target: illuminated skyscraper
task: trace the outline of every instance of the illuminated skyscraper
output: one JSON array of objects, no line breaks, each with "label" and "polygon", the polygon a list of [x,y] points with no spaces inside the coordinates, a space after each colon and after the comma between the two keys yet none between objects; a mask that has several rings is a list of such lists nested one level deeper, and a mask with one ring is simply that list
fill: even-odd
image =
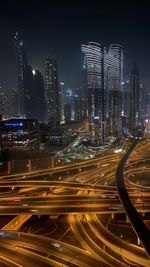
[{"label": "illuminated skyscraper", "polygon": [[123,90],[123,106],[122,121],[123,133],[128,134],[128,130],[130,129],[128,129],[129,113],[129,101],[130,97],[129,86],[129,80],[126,80],[122,82]]},{"label": "illuminated skyscraper", "polygon": [[118,136],[122,131],[122,125],[123,105],[123,76],[123,48],[121,45],[115,44],[111,44],[109,50],[107,54],[107,80],[108,100],[108,121],[109,125],[108,130],[109,135],[111,135]]},{"label": "illuminated skyscraper", "polygon": [[24,98],[24,112],[25,116],[27,119],[31,119],[32,117],[32,110],[33,106],[32,101],[34,96],[32,95],[33,81],[32,67],[28,65],[26,65],[23,70],[23,82]]},{"label": "illuminated skyscraper", "polygon": [[17,116],[18,112],[18,107],[17,96],[18,98],[17,94],[17,90],[15,88],[11,88],[9,95],[9,102],[10,110],[10,114],[13,118],[13,116]]},{"label": "illuminated skyscraper", "polygon": [[84,56],[84,61],[81,71],[81,75],[82,89],[82,94],[81,96],[86,99],[88,99],[88,86],[87,82],[88,84],[87,75],[87,67],[86,60],[86,56]]},{"label": "illuminated skyscraper", "polygon": [[61,117],[61,121],[63,124],[65,120],[64,113],[64,108],[65,102],[66,92],[65,87],[63,82],[61,82],[59,86],[59,99],[60,103],[61,115],[60,113]]},{"label": "illuminated skyscraper", "polygon": [[18,86],[18,93],[17,91],[18,99],[18,114],[22,116],[25,116],[26,114],[25,101],[25,97],[29,98],[28,97],[28,92],[25,92],[24,86],[25,78],[25,70],[27,67],[27,58],[25,49],[23,40],[18,32],[17,31],[14,37],[14,41],[16,53],[17,65]]},{"label": "illuminated skyscraper", "polygon": [[134,67],[131,74],[130,79],[130,97],[129,114],[129,131],[134,135],[136,134],[136,130],[138,125],[140,112],[140,90],[139,77],[139,73],[135,65]]},{"label": "illuminated skyscraper", "polygon": [[70,123],[71,121],[71,103],[66,103],[64,106],[64,115],[65,123]]},{"label": "illuminated skyscraper", "polygon": [[[88,97],[89,101],[88,108],[88,113],[91,132],[94,132],[99,135],[98,139],[99,138],[103,144],[104,140],[104,134],[106,115],[106,92],[107,94],[106,87],[106,73],[105,58],[106,52],[105,47],[101,45],[94,42],[89,42],[88,45],[82,45],[81,50],[82,48],[82,51],[86,57],[87,74],[88,86]],[[95,120],[99,122],[95,125]]]},{"label": "illuminated skyscraper", "polygon": [[149,88],[145,88],[140,82],[140,117],[142,120],[150,118],[149,117],[149,113],[150,99],[150,93],[148,89]]},{"label": "illuminated skyscraper", "polygon": [[51,58],[47,58],[45,61],[45,94],[47,106],[48,120],[49,123],[51,127],[55,127],[59,126],[60,122],[60,118],[59,101],[59,88],[58,81],[57,66],[57,62],[56,60]]},{"label": "illuminated skyscraper", "polygon": [[32,119],[36,119],[40,122],[45,122],[46,120],[46,108],[45,95],[45,91],[43,77],[40,71],[32,69],[32,81],[31,98],[31,111],[32,115],[31,117]]},{"label": "illuminated skyscraper", "polygon": [[[114,135],[118,135],[121,131],[122,123],[121,124],[122,104],[122,92],[123,70],[123,50],[122,46],[112,44],[107,52],[104,46],[93,42],[89,42],[88,45],[82,45],[81,49],[86,57],[87,76],[88,84],[88,89],[89,97],[88,95],[89,103],[88,108],[89,116],[89,120],[91,128],[91,132],[96,134],[96,135],[101,141],[102,144],[106,135],[110,134]],[[106,121],[107,123],[107,129],[106,126]]]},{"label": "illuminated skyscraper", "polygon": [[5,88],[0,87],[0,115],[2,115],[4,117],[8,117],[10,113],[10,107],[9,102],[8,93]]}]

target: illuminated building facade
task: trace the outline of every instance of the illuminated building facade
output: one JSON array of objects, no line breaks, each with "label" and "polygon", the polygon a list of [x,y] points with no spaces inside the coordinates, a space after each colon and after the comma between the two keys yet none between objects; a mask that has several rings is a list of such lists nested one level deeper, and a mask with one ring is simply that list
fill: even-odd
[{"label": "illuminated building facade", "polygon": [[68,143],[69,139],[67,135],[67,134],[66,130],[60,129],[61,128],[57,129],[59,128],[55,129],[51,129],[50,134],[49,132],[48,139],[49,145],[54,146],[60,146]]},{"label": "illuminated building facade", "polygon": [[31,97],[31,117],[32,119],[36,119],[40,122],[45,122],[46,120],[46,107],[45,94],[45,90],[43,77],[40,71],[32,69],[32,80]]},{"label": "illuminated building facade", "polygon": [[65,100],[65,96],[66,92],[65,87],[63,82],[61,82],[59,86],[59,97],[61,112],[60,116],[61,118],[61,122],[64,123],[65,119],[64,114],[64,110]]},{"label": "illuminated building facade", "polygon": [[9,96],[9,101],[10,115],[12,117],[16,117],[18,113],[18,103],[17,99],[18,95],[17,94],[17,90],[15,88],[11,88]]},{"label": "illuminated building facade", "polygon": [[57,62],[55,59],[47,58],[45,61],[45,96],[47,105],[48,121],[49,125],[54,128],[59,126],[60,122],[60,118],[59,101],[59,88],[58,81],[57,66]]},{"label": "illuminated building facade", "polygon": [[88,97],[89,101],[88,108],[88,112],[90,127],[92,133],[93,139],[96,138],[101,140],[101,143],[104,143],[105,135],[117,135],[121,132],[122,122],[121,124],[122,106],[122,99],[123,97],[122,92],[123,70],[123,50],[122,46],[115,44],[110,45],[108,52],[104,46],[93,42],[89,42],[88,45],[82,45],[81,49],[86,57],[87,78],[88,84]]},{"label": "illuminated building facade", "polygon": [[64,115],[65,123],[70,123],[71,121],[71,103],[66,103],[64,106]]},{"label": "illuminated building facade", "polygon": [[82,99],[77,97],[75,97],[74,100],[74,120],[77,121],[81,121],[83,119],[82,110]]},{"label": "illuminated building facade", "polygon": [[81,76],[82,90],[82,96],[84,99],[88,99],[88,87],[87,72],[87,67],[86,60],[86,56],[84,56],[84,61],[81,71]]},{"label": "illuminated building facade", "polygon": [[[106,121],[106,92],[107,94],[106,85],[106,69],[105,60],[106,50],[104,46],[96,43],[94,42],[89,42],[88,45],[82,45],[81,49],[83,53],[86,57],[87,77],[88,97],[89,101],[88,106],[88,115],[89,119],[90,129],[92,133],[93,139],[95,138],[95,133],[96,135],[98,134],[102,144],[104,141],[105,119]],[[95,129],[95,120],[99,122],[99,127],[96,127],[98,130]]]},{"label": "illuminated building facade", "polygon": [[136,129],[137,129],[140,116],[140,88],[139,77],[139,73],[135,65],[134,67],[131,74],[130,79],[130,93],[129,116],[129,130],[134,136],[136,133]]},{"label": "illuminated building facade", "polygon": [[148,89],[149,88],[147,88],[140,83],[140,117],[142,120],[143,121],[144,119],[148,119],[149,118],[150,110],[150,93]]},{"label": "illuminated building facade", "polygon": [[128,129],[129,131],[128,127],[129,115],[129,101],[130,97],[129,86],[129,80],[126,80],[122,82],[123,90],[123,107],[122,122],[122,130],[124,134],[128,134]]},{"label": "illuminated building facade", "polygon": [[0,124],[0,140],[2,151],[3,152],[12,153],[27,154],[25,153],[35,154],[39,152],[39,138],[38,123],[36,120],[16,119],[10,119],[12,120],[1,121]]},{"label": "illuminated building facade", "polygon": [[2,117],[7,117],[9,114],[9,103],[8,92],[6,92],[6,90],[2,87],[0,87],[0,115],[4,116]]},{"label": "illuminated building facade", "polygon": [[87,118],[87,102],[85,98],[80,98],[76,96],[74,98],[74,119],[77,123],[77,121],[82,121]]},{"label": "illuminated building facade", "polygon": [[29,98],[29,94],[27,90],[27,92],[25,92],[24,83],[27,83],[27,79],[25,82],[25,71],[27,67],[27,57],[24,45],[24,43],[19,33],[20,32],[16,32],[16,33],[14,37],[14,41],[16,53],[17,68],[18,84],[18,93],[17,91],[18,99],[18,114],[23,117],[27,116],[26,115],[25,100],[26,97],[27,99]]},{"label": "illuminated building facade", "polygon": [[108,134],[110,135],[117,136],[122,133],[122,125],[123,105],[123,83],[122,85],[123,79],[123,48],[121,45],[115,44],[111,44],[109,50],[107,54],[107,63],[106,61],[107,67],[107,90],[108,108],[107,106],[108,114],[107,112],[108,120]]}]

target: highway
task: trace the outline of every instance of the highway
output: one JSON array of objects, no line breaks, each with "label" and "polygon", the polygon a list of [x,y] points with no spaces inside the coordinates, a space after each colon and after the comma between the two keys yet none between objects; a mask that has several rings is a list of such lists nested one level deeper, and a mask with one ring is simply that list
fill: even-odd
[{"label": "highway", "polygon": [[[150,183],[145,179],[145,184],[141,184],[142,177],[150,174],[150,143],[147,137],[136,141],[137,144],[130,155],[126,151],[97,158],[73,164],[63,166],[59,166],[54,169],[47,169],[15,175],[0,176],[0,216],[16,215],[13,219],[1,229],[0,234],[1,243],[0,248],[0,266],[75,266],[112,266],[116,267],[143,266],[150,267],[150,262],[146,248],[142,242],[140,234],[136,231],[137,242],[133,242],[132,238],[129,237],[129,241],[124,240],[122,230],[118,230],[117,235],[109,229],[110,222],[117,222],[122,219],[126,228],[126,222],[135,236],[136,226],[129,222],[130,217],[126,210],[121,196],[122,190],[116,179],[121,173],[118,166],[123,163],[123,180],[130,200],[135,210],[143,216],[148,216],[141,219],[143,223],[141,233],[146,226],[144,218],[149,218],[150,208]],[[45,225],[39,217],[48,215]],[[128,141],[128,149],[133,141]],[[35,234],[31,232],[35,229]]]},{"label": "highway", "polygon": [[133,226],[143,245],[149,257],[150,255],[150,242],[149,244],[150,236],[150,232],[149,230],[143,221],[136,208],[132,203],[126,188],[125,186],[123,174],[124,174],[124,168],[125,164],[129,157],[132,152],[135,148],[138,143],[138,140],[135,140],[125,155],[120,162],[118,166],[116,174],[118,190],[121,201],[128,216]]}]

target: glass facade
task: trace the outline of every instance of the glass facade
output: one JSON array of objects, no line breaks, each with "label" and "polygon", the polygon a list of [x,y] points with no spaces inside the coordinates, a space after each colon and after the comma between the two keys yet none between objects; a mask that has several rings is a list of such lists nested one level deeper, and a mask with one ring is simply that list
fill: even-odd
[{"label": "glass facade", "polygon": [[[87,71],[88,89],[89,97],[89,106],[88,110],[89,114],[89,121],[92,127],[94,127],[94,121],[96,118],[96,125],[99,121],[99,127],[97,127],[99,132],[100,137],[102,142],[104,142],[104,139],[107,134],[116,134],[116,130],[115,132],[114,129],[119,129],[117,135],[121,130],[121,125],[122,103],[122,92],[123,70],[123,49],[121,45],[115,44],[110,45],[108,52],[103,45],[94,42],[90,42],[86,45],[82,45],[81,49],[83,53],[86,57]],[[94,129],[91,130],[94,131]]]},{"label": "glass facade", "polygon": [[59,88],[58,81],[57,66],[57,62],[55,59],[47,58],[45,61],[45,96],[47,105],[48,121],[51,127],[55,127],[59,126],[60,122],[60,118],[59,101]]}]

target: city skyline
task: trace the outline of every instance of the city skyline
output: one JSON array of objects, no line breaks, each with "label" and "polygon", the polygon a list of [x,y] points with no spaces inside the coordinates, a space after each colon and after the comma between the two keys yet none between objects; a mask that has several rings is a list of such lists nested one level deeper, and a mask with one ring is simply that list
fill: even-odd
[{"label": "city skyline", "polygon": [[105,0],[50,0],[36,1],[15,0],[9,1],[1,2],[0,17],[0,188],[0,266],[45,267],[56,266],[73,267],[129,267],[133,266],[142,267],[150,267],[150,84],[149,69],[150,55],[149,51],[150,43],[149,29],[150,25],[149,7],[144,0],[140,3],[136,1]]},{"label": "city skyline", "polygon": [[44,73],[44,61],[47,56],[56,58],[58,62],[59,72],[59,81],[65,83],[67,87],[78,87],[81,83],[81,69],[83,62],[83,58],[80,49],[81,44],[92,41],[104,44],[108,47],[109,43],[118,43],[124,46],[125,54],[125,77],[127,77],[131,71],[134,63],[137,63],[140,74],[140,79],[144,80],[145,83],[148,87],[150,82],[148,76],[149,57],[148,48],[150,43],[150,39],[147,33],[150,23],[147,10],[146,5],[141,6],[133,1],[132,5],[128,2],[120,4],[115,1],[104,3],[104,1],[100,4],[96,0],[92,6],[89,1],[72,2],[72,5],[65,1],[57,1],[50,5],[48,1],[42,6],[32,0],[30,4],[23,2],[21,6],[18,1],[14,1],[8,5],[3,3],[1,11],[1,26],[0,28],[1,40],[0,59],[1,57],[0,70],[0,84],[4,87],[16,87],[17,83],[15,65],[15,58],[14,47],[12,39],[16,31],[20,31],[25,42],[30,65]]}]

